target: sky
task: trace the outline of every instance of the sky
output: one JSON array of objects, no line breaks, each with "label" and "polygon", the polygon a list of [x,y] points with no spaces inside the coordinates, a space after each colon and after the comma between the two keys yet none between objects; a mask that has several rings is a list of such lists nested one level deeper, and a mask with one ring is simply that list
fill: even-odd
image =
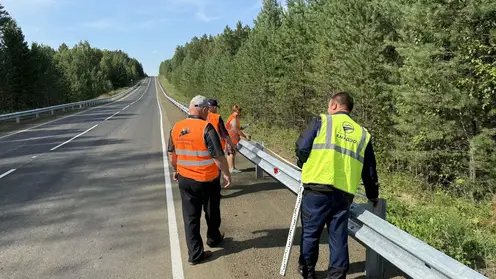
[{"label": "sky", "polygon": [[199,37],[203,34],[217,34],[222,32],[226,25],[233,27],[239,19],[244,24],[252,25],[261,7],[262,0],[142,0],[138,1],[124,0],[0,0],[0,2],[17,22],[29,43],[36,42],[57,48],[64,41],[68,46],[72,46],[85,39],[94,47],[112,50],[122,50],[138,60],[143,64],[145,72],[149,75],[157,75],[161,61],[172,57],[177,45],[182,45],[195,36]]}]

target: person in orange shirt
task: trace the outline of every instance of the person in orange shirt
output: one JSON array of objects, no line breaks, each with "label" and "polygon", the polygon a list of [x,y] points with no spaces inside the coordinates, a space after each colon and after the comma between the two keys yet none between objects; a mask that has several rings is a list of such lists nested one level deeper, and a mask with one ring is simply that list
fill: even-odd
[{"label": "person in orange shirt", "polygon": [[232,113],[229,117],[226,124],[226,128],[232,141],[234,148],[230,149],[227,146],[227,157],[229,168],[231,173],[237,173],[242,172],[235,168],[235,156],[237,150],[235,146],[239,141],[241,137],[249,141],[251,137],[242,131],[239,119],[241,116],[241,108],[235,104],[232,109]]},{"label": "person in orange shirt", "polygon": [[175,124],[170,134],[168,147],[169,157],[174,170],[173,179],[179,182],[183,215],[184,226],[188,251],[188,261],[190,265],[195,265],[212,256],[211,251],[204,251],[203,243],[200,231],[200,223],[202,208],[203,207],[208,228],[207,233],[207,245],[211,247],[217,247],[224,238],[224,233],[219,230],[221,222],[220,205],[220,170],[225,181],[225,188],[229,187],[231,183],[230,173],[224,152],[217,132],[212,125],[206,121],[208,114],[208,103],[206,98],[202,96],[196,96],[190,101],[188,118],[180,121]]}]

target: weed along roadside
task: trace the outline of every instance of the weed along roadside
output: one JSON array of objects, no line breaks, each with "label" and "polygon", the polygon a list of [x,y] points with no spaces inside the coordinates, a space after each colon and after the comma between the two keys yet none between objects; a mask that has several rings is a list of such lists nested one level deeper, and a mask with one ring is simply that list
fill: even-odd
[{"label": "weed along roadside", "polygon": [[[448,192],[440,190],[433,190],[431,185],[420,179],[406,173],[398,172],[387,172],[378,157],[379,178],[381,187],[380,195],[388,201],[387,214],[387,221],[418,238],[442,252],[492,278],[494,272],[496,241],[494,224],[490,222],[492,215],[492,201],[475,202],[467,197],[458,197]],[[253,122],[250,126],[250,133],[255,140],[263,142],[266,147],[294,163],[294,144],[299,134],[298,130],[272,127],[264,123]],[[163,87],[173,96],[184,103],[188,99],[162,77],[160,81]],[[360,202],[359,197],[354,198]]]}]

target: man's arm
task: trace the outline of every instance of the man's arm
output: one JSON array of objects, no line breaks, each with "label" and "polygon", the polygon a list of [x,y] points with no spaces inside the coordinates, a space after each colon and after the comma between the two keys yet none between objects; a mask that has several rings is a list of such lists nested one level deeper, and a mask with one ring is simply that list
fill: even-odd
[{"label": "man's arm", "polygon": [[372,145],[372,141],[370,141],[366,147],[365,152],[364,163],[362,171],[362,180],[365,187],[366,195],[369,200],[376,200],[379,195],[379,189],[378,178],[376,168],[376,161],[375,156]]},{"label": "man's arm", "polygon": [[[168,144],[168,148],[167,148],[169,160],[172,166],[173,166],[174,172],[177,172],[177,155],[175,151],[175,147],[172,138],[172,129],[170,132]],[[174,179],[178,179],[177,178],[175,174],[173,175]]]},{"label": "man's arm", "polygon": [[229,187],[231,179],[228,164],[223,152],[219,136],[214,128],[211,124],[207,124],[204,134],[204,139],[207,146],[209,152],[214,161],[217,166],[222,172],[227,184],[225,186],[226,188]]},{"label": "man's arm", "polygon": [[313,143],[318,131],[320,130],[321,125],[321,121],[320,116],[311,120],[308,125],[306,129],[302,132],[296,142],[296,146],[295,150],[297,158],[298,158],[297,165],[301,168],[308,158],[312,149]]},{"label": "man's arm", "polygon": [[234,146],[227,130],[225,127],[225,125],[223,120],[220,116],[219,121],[219,123],[218,124],[220,137],[224,139],[230,146],[234,147]]},{"label": "man's arm", "polygon": [[233,130],[237,131],[237,132],[240,136],[241,137],[246,139],[249,140],[249,135],[245,134],[244,132],[237,128],[237,125],[239,120],[235,118],[231,120],[231,126]]}]

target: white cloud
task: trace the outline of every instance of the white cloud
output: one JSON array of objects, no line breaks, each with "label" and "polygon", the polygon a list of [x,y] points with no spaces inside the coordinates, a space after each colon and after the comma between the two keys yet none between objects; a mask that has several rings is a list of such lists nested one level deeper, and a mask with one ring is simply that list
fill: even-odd
[{"label": "white cloud", "polygon": [[29,6],[36,5],[41,5],[43,6],[55,4],[55,0],[1,0],[0,3],[7,5]]},{"label": "white cloud", "polygon": [[200,11],[199,10],[196,14],[196,17],[200,20],[205,21],[203,22],[208,22],[219,19],[219,17],[210,17],[208,16],[204,13]]},{"label": "white cloud", "polygon": [[0,4],[4,5],[7,11],[11,12],[15,14],[26,13],[30,14],[33,13],[39,13],[41,8],[42,10],[49,9],[58,9],[63,6],[72,5],[70,6],[77,5],[79,0],[0,0]]},{"label": "white cloud", "polygon": [[139,21],[131,21],[128,19],[102,18],[104,19],[93,20],[95,21],[84,22],[75,27],[74,26],[66,28],[67,30],[86,29],[106,30],[119,31],[127,31],[140,30],[152,28],[159,27],[167,22],[176,21],[181,21],[184,19],[172,18],[155,18]]},{"label": "white cloud", "polygon": [[167,2],[172,6],[191,6],[196,9],[195,14],[195,15],[197,19],[205,22],[208,22],[219,19],[221,17],[211,16],[207,15],[206,11],[205,11],[210,1],[211,0],[168,0]]},{"label": "white cloud", "polygon": [[159,52],[156,50],[154,50],[150,53],[153,54],[157,54]]},{"label": "white cloud", "polygon": [[101,19],[93,21],[83,23],[82,25],[83,27],[96,29],[103,30],[109,30],[107,29],[117,30],[122,28],[122,25],[119,24],[112,19],[108,18],[106,19]]}]

